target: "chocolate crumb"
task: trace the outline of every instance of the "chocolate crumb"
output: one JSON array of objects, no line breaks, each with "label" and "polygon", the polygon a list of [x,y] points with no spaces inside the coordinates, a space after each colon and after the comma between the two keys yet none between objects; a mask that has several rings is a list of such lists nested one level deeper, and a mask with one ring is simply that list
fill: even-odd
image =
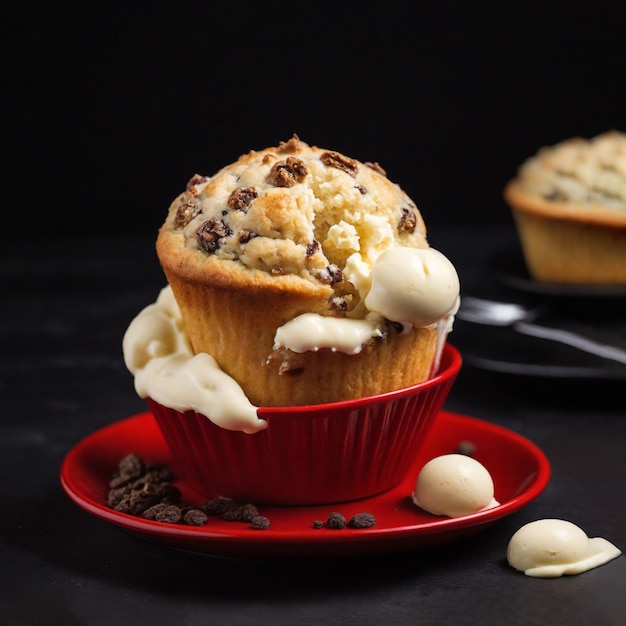
[{"label": "chocolate crumb", "polygon": [[247,243],[253,238],[259,235],[251,231],[247,230],[242,230],[241,232],[240,230],[238,237],[239,243],[243,244]]},{"label": "chocolate crumb", "polygon": [[215,218],[211,218],[202,223],[196,233],[199,245],[206,253],[214,253],[219,246],[219,240],[233,234],[231,229],[221,220]]},{"label": "chocolate crumb", "polygon": [[398,226],[398,230],[401,232],[413,233],[417,225],[417,218],[412,208],[407,207],[403,207],[402,212]]},{"label": "chocolate crumb", "polygon": [[238,188],[232,191],[227,201],[228,207],[233,210],[239,210],[245,213],[249,210],[250,205],[254,199],[258,198],[258,191],[253,187],[247,187],[243,188]]},{"label": "chocolate crumb", "polygon": [[183,228],[201,212],[201,205],[200,201],[189,193],[185,193],[181,199],[180,203],[177,208],[174,220],[174,226],[177,228]]},{"label": "chocolate crumb", "polygon": [[188,180],[186,187],[187,191],[196,192],[197,185],[201,184],[209,180],[209,177],[205,176],[196,173]]},{"label": "chocolate crumb", "polygon": [[206,524],[208,517],[201,509],[197,508],[192,508],[185,512],[183,516],[183,520],[187,525],[196,526],[202,526]]},{"label": "chocolate crumb", "polygon": [[315,520],[314,520],[312,524],[312,528],[316,529],[320,529],[324,527],[324,522],[321,520],[317,519]]},{"label": "chocolate crumb", "polygon": [[289,157],[284,161],[280,161],[274,164],[270,170],[269,177],[271,181],[275,186],[288,188],[302,182],[309,173],[303,161],[295,157]]},{"label": "chocolate crumb", "polygon": [[341,513],[337,512],[331,512],[328,517],[326,523],[327,528],[332,529],[344,529],[346,526],[346,519]]},{"label": "chocolate crumb", "polygon": [[350,519],[348,523],[349,527],[358,529],[367,528],[373,527],[376,523],[376,519],[372,514],[367,512],[363,512],[355,515]]},{"label": "chocolate crumb", "polygon": [[338,169],[348,174],[353,177],[357,175],[358,167],[357,162],[336,152],[329,151],[322,154],[320,158],[324,165]]},{"label": "chocolate crumb", "polygon": [[314,239],[311,243],[307,244],[306,249],[306,257],[309,258],[319,251],[320,247],[320,242]]},{"label": "chocolate crumb", "polygon": [[342,282],[344,278],[343,273],[339,267],[335,264],[330,264],[318,273],[318,279],[323,283],[334,285]]},{"label": "chocolate crumb", "polygon": [[258,515],[253,518],[250,522],[251,527],[256,530],[266,530],[270,528],[270,520],[264,516]]}]

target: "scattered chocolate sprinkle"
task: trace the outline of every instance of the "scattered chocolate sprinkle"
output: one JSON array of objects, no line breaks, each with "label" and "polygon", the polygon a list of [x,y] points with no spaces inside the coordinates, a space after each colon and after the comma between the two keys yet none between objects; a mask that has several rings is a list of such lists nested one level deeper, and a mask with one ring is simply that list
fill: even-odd
[{"label": "scattered chocolate sprinkle", "polygon": [[360,185],[356,185],[355,187],[361,194],[362,195],[366,195],[368,192],[366,188],[364,186]]},{"label": "scattered chocolate sprinkle", "polygon": [[108,506],[114,510],[150,520],[172,524],[180,524],[192,526],[202,526],[207,523],[209,514],[227,521],[249,522],[255,530],[267,530],[270,525],[268,518],[260,515],[256,505],[239,502],[223,497],[217,497],[198,505],[181,503],[181,492],[173,483],[173,475],[170,469],[149,465],[135,453],[130,453],[121,459],[117,469],[110,481],[106,500]]},{"label": "scattered chocolate sprinkle", "polygon": [[280,161],[275,163],[270,170],[269,177],[272,183],[278,187],[292,187],[297,183],[301,183],[307,175],[308,171],[303,161],[295,157],[287,157],[286,161]]},{"label": "scattered chocolate sprinkle", "polygon": [[321,520],[317,519],[315,520],[314,520],[312,524],[312,528],[316,529],[320,529],[324,527],[324,522]]},{"label": "scattered chocolate sprinkle", "polygon": [[336,152],[324,152],[320,158],[322,163],[328,167],[333,167],[345,172],[354,178],[357,174],[358,168],[357,162]]},{"label": "scattered chocolate sprinkle", "polygon": [[228,207],[232,210],[239,210],[245,213],[249,210],[250,205],[254,199],[258,198],[258,191],[253,187],[247,187],[243,188],[238,188],[232,191],[227,201]]},{"label": "scattered chocolate sprinkle", "polygon": [[376,519],[372,514],[367,512],[363,512],[355,515],[349,520],[348,525],[350,527],[359,529],[364,528],[368,528],[373,527],[376,523]]}]

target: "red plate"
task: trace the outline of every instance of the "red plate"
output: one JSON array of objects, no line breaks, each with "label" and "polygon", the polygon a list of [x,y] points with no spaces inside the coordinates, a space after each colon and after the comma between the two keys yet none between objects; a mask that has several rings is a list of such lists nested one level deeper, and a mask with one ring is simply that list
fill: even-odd
[{"label": "red plate", "polygon": [[[434,456],[459,451],[460,445],[471,444],[475,450],[474,455],[491,473],[499,506],[482,512],[457,518],[436,517],[418,509],[410,499],[416,476],[408,476],[398,487],[374,497],[336,505],[290,507],[262,506],[259,513],[269,518],[271,525],[268,530],[253,530],[248,523],[225,521],[211,516],[205,526],[193,527],[151,521],[110,510],[105,503],[108,484],[121,458],[132,451],[151,463],[170,467],[178,478],[177,483],[186,502],[200,503],[177,467],[151,414],[141,413],[105,427],[88,436],[71,449],[63,461],[60,472],[62,486],[70,498],[83,509],[142,538],[172,547],[212,555],[255,558],[285,558],[359,556],[427,548],[457,540],[480,531],[531,502],[544,490],[550,478],[550,465],[544,453],[528,439],[508,429],[473,417],[442,411],[419,458],[419,467]],[[376,518],[376,525],[368,529],[313,529],[314,520],[324,520],[335,510],[348,518],[358,513],[369,512]]]}]

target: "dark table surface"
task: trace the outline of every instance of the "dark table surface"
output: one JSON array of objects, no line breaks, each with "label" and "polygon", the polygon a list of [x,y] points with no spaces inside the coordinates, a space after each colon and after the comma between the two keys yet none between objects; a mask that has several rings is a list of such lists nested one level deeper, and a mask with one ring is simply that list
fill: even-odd
[{"label": "dark table surface", "polygon": [[[543,450],[551,462],[552,475],[546,490],[530,504],[475,535],[435,548],[364,558],[254,560],[222,558],[179,551],[141,539],[80,509],[65,495],[59,480],[59,468],[67,452],[89,433],[145,409],[121,360],[121,338],[130,320],[155,297],[164,283],[151,238],[36,241],[28,237],[3,242],[0,257],[2,281],[2,348],[0,465],[3,477],[0,525],[0,624],[314,624],[588,624],[596,626],[626,624],[626,560],[623,556],[584,574],[553,579],[529,578],[506,564],[506,548],[511,535],[526,522],[551,516],[573,521],[591,536],[601,536],[626,549],[626,399],[624,377],[584,378],[512,375],[475,366],[470,351],[477,352],[470,325],[458,322],[449,340],[464,352],[465,363],[444,408],[500,424],[527,437]],[[430,233],[431,244],[451,257],[460,273],[463,293],[484,292],[509,298],[505,288],[493,282],[492,254],[495,249],[517,245],[512,228],[505,226],[437,230]],[[611,297],[596,309],[597,314],[624,305]],[[576,301],[571,310],[583,310],[589,303]]]}]

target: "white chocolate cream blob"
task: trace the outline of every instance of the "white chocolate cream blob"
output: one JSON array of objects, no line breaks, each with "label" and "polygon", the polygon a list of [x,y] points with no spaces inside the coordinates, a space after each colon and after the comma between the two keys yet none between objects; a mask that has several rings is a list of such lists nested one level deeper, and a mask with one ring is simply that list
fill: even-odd
[{"label": "white chocolate cream blob", "polygon": [[372,268],[370,289],[365,298],[365,306],[371,311],[379,313],[386,318],[395,322],[408,323],[421,328],[437,322],[448,315],[450,311],[454,309],[458,299],[460,287],[458,275],[453,265],[443,254],[432,248],[420,249],[400,247],[387,250],[378,257]]},{"label": "white chocolate cream blob", "polygon": [[421,249],[399,247],[387,250],[378,256],[371,268],[358,254],[354,254],[348,259],[346,276],[362,295],[365,291],[364,305],[369,312],[365,311],[363,319],[341,318],[308,313],[296,317],[277,329],[274,340],[274,349],[285,347],[295,352],[315,351],[324,348],[356,355],[372,337],[382,336],[384,319],[402,324],[407,332],[413,327],[426,327],[434,324],[438,325],[441,349],[445,338],[452,329],[453,320],[459,305],[460,284],[456,270],[450,261],[440,252],[431,248]]},{"label": "white chocolate cream blob", "polygon": [[124,336],[122,344],[125,364],[134,377],[135,390],[142,399],[149,397],[166,407],[179,411],[194,410],[206,416],[217,425],[226,429],[254,433],[267,428],[267,421],[259,418],[256,410],[236,381],[221,370],[214,358],[205,352],[194,355],[188,341],[178,307],[169,285],[161,291],[156,302],[143,309],[130,324]]},{"label": "white chocolate cream blob", "polygon": [[382,336],[382,332],[375,321],[363,319],[338,318],[311,313],[306,313],[295,318],[277,329],[274,341],[274,348],[287,347],[294,352],[316,351],[325,348],[350,354],[358,354],[366,343],[373,337]]},{"label": "white chocolate cream blob", "polygon": [[494,498],[494,483],[488,470],[477,460],[464,454],[453,453],[436,457],[427,462],[419,472],[412,497],[414,503],[424,510],[438,516],[458,517],[474,513],[497,506],[499,502]]},{"label": "white chocolate cream blob", "polygon": [[512,536],[507,549],[507,560],[511,566],[531,577],[553,578],[568,575],[579,574],[604,564],[622,554],[618,548],[604,538],[589,538],[581,528],[571,522],[559,519],[542,519],[524,525]]},{"label": "white chocolate cream blob", "polygon": [[[276,330],[274,349],[285,347],[295,352],[316,351],[324,348],[357,355],[371,338],[382,336],[386,319],[402,324],[407,332],[414,326],[438,325],[438,347],[433,369],[438,368],[439,358],[459,306],[459,281],[453,266],[443,254],[432,249],[395,248],[383,253],[373,262],[354,253],[346,274],[364,298],[365,303],[356,316],[343,318],[307,313],[294,318]],[[222,370],[212,356],[204,353],[194,355],[187,337],[183,321],[171,288],[167,286],[161,292],[156,302],[143,309],[130,324],[123,338],[123,349],[126,366],[135,378],[135,389],[140,397],[148,398],[177,411],[193,410],[204,415],[223,428],[251,433],[267,428],[267,422],[258,417],[257,408],[251,404],[239,384]]]}]

